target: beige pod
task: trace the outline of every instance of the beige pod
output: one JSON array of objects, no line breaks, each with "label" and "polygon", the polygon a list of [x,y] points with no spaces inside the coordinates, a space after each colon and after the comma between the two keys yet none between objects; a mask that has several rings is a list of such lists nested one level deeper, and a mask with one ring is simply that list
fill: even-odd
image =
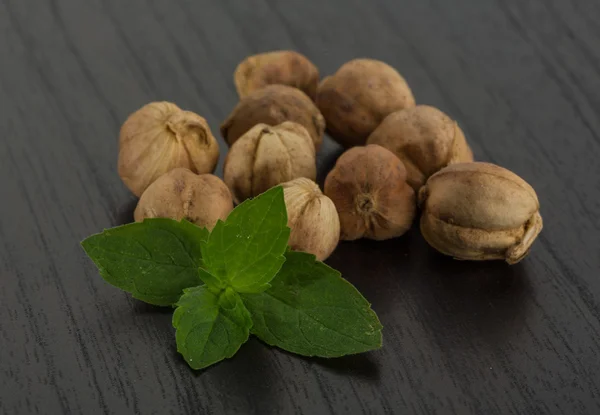
[{"label": "beige pod", "polygon": [[423,210],[420,223],[423,236],[430,245],[442,253],[462,260],[487,260],[502,259],[511,264],[517,263],[527,255],[532,244],[542,229],[542,219],[540,215],[538,198],[533,188],[517,175],[506,169],[490,163],[475,162],[450,165],[430,177],[426,184],[419,192],[419,204]]},{"label": "beige pod", "polygon": [[196,174],[213,173],[219,158],[219,149],[217,141],[213,136],[205,119],[193,112],[181,110],[177,105],[167,102],[153,102],[143,107],[129,116],[121,128],[119,142],[118,172],[123,181],[134,194],[139,197],[149,185],[162,175],[173,169],[180,167],[189,169]]},{"label": "beige pod", "polygon": [[352,240],[363,238],[382,240],[400,236],[410,229],[416,213],[416,197],[414,191],[406,182],[406,171],[401,161],[387,149],[376,145],[370,145],[362,147],[355,147],[346,151],[337,161],[336,165],[328,175],[325,182],[325,193],[335,204],[340,220],[342,240]]},{"label": "beige pod", "polygon": [[307,252],[316,256],[318,260],[322,261],[329,257],[337,246],[340,238],[340,224],[339,217],[334,204],[328,197],[323,194],[315,182],[306,178],[299,178],[282,184],[288,217],[288,225],[291,230],[289,245],[293,250]]},{"label": "beige pod", "polygon": [[395,69],[383,62],[371,59],[354,59],[341,66],[336,73],[323,79],[320,84],[317,91],[317,105],[326,120],[327,131],[333,139],[345,147],[360,146],[365,145],[367,138],[383,120],[386,116],[395,111],[415,106],[415,99],[406,81]]},{"label": "beige pod", "polygon": [[276,126],[271,126],[264,124],[258,124],[248,131],[232,145],[227,155],[224,166],[224,180],[231,191],[236,203],[240,203],[248,198],[256,196],[277,185],[302,176],[314,180],[316,176],[316,168],[315,149],[310,135],[302,125],[291,122],[285,122]]},{"label": "beige pod", "polygon": [[230,191],[222,180],[211,174],[198,175],[185,168],[176,168],[161,176],[148,187],[142,195],[134,212],[134,218],[138,223],[146,218],[169,218],[177,220],[185,219],[201,227],[205,227],[211,230],[216,224],[217,220],[225,220],[234,207]]},{"label": "beige pod", "polygon": [[239,97],[243,98],[253,92],[272,84],[287,85],[301,90],[314,101],[316,97],[316,92],[319,80],[319,72],[317,68],[310,60],[300,53],[289,50],[282,50],[262,53],[247,57],[237,67],[234,74],[234,81]]},{"label": "beige pod", "polygon": [[395,112],[386,117],[383,121],[368,138],[367,143],[380,145],[390,150],[403,161],[407,171],[407,181],[417,192],[431,175],[450,164],[473,161],[473,154],[466,140],[463,132],[456,122],[441,111],[433,107],[425,105],[419,105],[415,107]]}]

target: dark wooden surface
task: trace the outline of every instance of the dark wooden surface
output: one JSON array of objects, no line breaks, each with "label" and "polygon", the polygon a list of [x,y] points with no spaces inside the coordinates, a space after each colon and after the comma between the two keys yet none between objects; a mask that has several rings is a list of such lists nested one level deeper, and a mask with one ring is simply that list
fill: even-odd
[{"label": "dark wooden surface", "polygon": [[[600,414],[600,7],[596,0],[419,0],[254,1],[93,0],[0,0],[0,413],[5,414],[247,414]],[[251,339],[234,358],[200,373],[193,373],[176,352],[170,311],[144,305],[103,282],[77,242],[104,228],[131,221],[135,200],[116,175],[117,131],[128,114],[151,100],[169,100],[206,117],[215,133],[237,100],[231,76],[237,63],[247,55],[278,48],[292,48],[307,54],[326,76],[350,58],[367,56],[384,60],[399,69],[412,86],[418,102],[435,105],[456,118],[466,132],[478,159],[501,164],[525,178],[538,191],[545,228],[528,259],[518,265],[457,262],[440,256],[427,246],[416,228],[400,239],[384,242],[342,243],[329,261],[366,295],[384,323],[384,347],[380,351],[336,360],[306,359],[280,352]],[[318,159],[321,179],[341,152],[329,138]]]}]

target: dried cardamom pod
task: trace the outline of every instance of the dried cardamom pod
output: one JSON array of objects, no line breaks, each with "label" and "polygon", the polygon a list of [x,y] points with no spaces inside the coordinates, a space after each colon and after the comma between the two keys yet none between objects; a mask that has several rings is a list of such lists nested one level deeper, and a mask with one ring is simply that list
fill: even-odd
[{"label": "dried cardamom pod", "polygon": [[257,90],[273,84],[285,85],[297,88],[314,100],[319,80],[319,72],[317,68],[310,60],[300,53],[289,50],[282,50],[263,53],[247,57],[237,66],[234,76],[234,80],[240,99]]},{"label": "dried cardamom pod", "polygon": [[459,259],[470,260],[487,260],[502,259],[511,264],[517,263],[527,255],[532,244],[542,229],[543,223],[540,215],[538,198],[533,188],[520,177],[506,169],[490,163],[475,162],[454,164],[443,169],[431,176],[419,192],[419,204],[423,210],[420,225],[422,234],[429,244],[442,253]]},{"label": "dried cardamom pod", "polygon": [[141,196],[145,189],[159,177],[173,169],[180,167],[186,168],[197,174],[213,173],[219,158],[219,146],[204,118],[192,112],[181,110],[177,105],[167,102],[154,102],[146,105],[129,116],[123,125],[120,132],[118,169],[120,177],[129,189],[137,196]]},{"label": "dried cardamom pod", "polygon": [[323,261],[332,253],[338,244],[340,237],[340,223],[338,214],[333,201],[323,194],[315,182],[306,178],[299,178],[282,184],[288,217],[288,225],[291,230],[289,245],[292,249],[313,254],[318,260]]},{"label": "dried cardamom pod", "polygon": [[205,227],[210,230],[216,225],[217,220],[225,220],[233,208],[233,203],[230,191],[222,180],[211,174],[204,174],[198,175],[185,168],[176,168],[161,176],[148,187],[142,195],[134,212],[135,221],[140,222],[147,218],[169,218],[177,220],[185,219],[201,227]]},{"label": "dried cardamom pod", "polygon": [[327,131],[331,137],[344,147],[361,146],[365,145],[367,138],[390,113],[415,106],[415,99],[406,81],[395,69],[383,62],[371,59],[354,59],[341,66],[336,73],[323,79],[320,84],[317,91],[317,105],[326,120]]},{"label": "dried cardamom pod", "polygon": [[369,137],[366,143],[380,145],[390,150],[403,161],[407,171],[407,181],[417,192],[431,175],[450,164],[455,163],[473,162],[473,154],[461,129],[455,121],[441,111],[433,107],[425,105],[419,105],[415,107],[395,112],[387,116]]},{"label": "dried cardamom pod", "polygon": [[377,240],[383,240],[401,236],[411,227],[416,211],[416,194],[406,181],[406,171],[402,163],[392,152],[378,145],[369,145],[364,147],[353,147],[342,154],[325,180],[324,192],[334,203],[339,214],[342,240],[354,240],[362,237]]},{"label": "dried cardamom pod", "polygon": [[316,165],[314,145],[308,131],[301,125],[290,121],[274,126],[259,123],[243,135],[232,145],[227,155],[224,166],[224,181],[230,189],[236,203],[240,203],[250,197],[256,196],[277,185],[299,177],[316,178]]}]

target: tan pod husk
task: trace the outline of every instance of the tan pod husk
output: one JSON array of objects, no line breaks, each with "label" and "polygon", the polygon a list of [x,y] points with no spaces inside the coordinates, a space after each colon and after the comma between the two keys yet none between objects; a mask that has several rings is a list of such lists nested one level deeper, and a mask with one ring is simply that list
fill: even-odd
[{"label": "tan pod husk", "polygon": [[258,124],[241,137],[230,149],[225,160],[224,171],[224,180],[231,191],[236,203],[240,203],[245,199],[259,195],[272,187],[299,177],[304,177],[314,180],[316,176],[316,169],[315,150],[311,137],[303,126],[292,122],[285,122],[274,127],[264,124]]},{"label": "tan pod husk", "polygon": [[423,210],[420,223],[423,236],[430,245],[442,253],[464,260],[487,260],[502,259],[511,264],[517,263],[527,255],[532,244],[542,229],[543,223],[540,215],[538,198],[533,188],[521,178],[508,170],[490,163],[473,162],[450,165],[432,176],[419,192],[419,204]]},{"label": "tan pod husk", "polygon": [[419,105],[415,107],[395,112],[386,117],[369,137],[367,143],[380,145],[390,150],[402,160],[407,170],[407,182],[417,191],[422,187],[430,176],[450,164],[473,161],[473,154],[466,140],[463,132],[455,121],[439,110],[433,107],[425,105]]},{"label": "tan pod husk", "polygon": [[197,174],[213,173],[219,158],[219,147],[205,119],[195,113],[182,110],[174,104],[167,102],[155,102],[148,104],[129,116],[120,130],[118,170],[120,176],[128,188],[137,196],[141,196],[145,189],[159,177],[173,169],[180,167],[188,169]]},{"label": "tan pod husk", "polygon": [[316,92],[319,81],[319,72],[316,66],[307,58],[298,52],[287,50],[281,50],[257,54],[246,58],[237,67],[234,74],[234,82],[240,99],[257,90],[273,84],[287,85],[299,89],[307,95],[314,101],[316,97]]},{"label": "tan pod husk", "polygon": [[325,193],[335,204],[340,220],[342,240],[354,240],[362,237],[377,240],[383,240],[401,236],[411,227],[416,211],[416,199],[414,191],[406,182],[406,171],[401,161],[388,150],[375,144],[363,147],[355,147],[345,152],[338,160],[334,168],[327,177],[325,183]]},{"label": "tan pod husk", "polygon": [[331,137],[346,148],[365,145],[368,137],[390,113],[415,106],[415,99],[405,79],[393,68],[383,62],[371,59],[356,59],[343,64],[335,74],[327,77],[322,80],[317,91],[317,106],[325,118],[328,132]]},{"label": "tan pod husk", "polygon": [[148,187],[142,195],[134,212],[135,221],[140,222],[147,218],[169,218],[177,220],[185,219],[201,227],[205,227],[211,230],[216,224],[217,220],[225,220],[234,207],[230,191],[222,180],[211,174],[198,175],[185,168],[177,168],[161,176]]},{"label": "tan pod husk", "polygon": [[292,249],[310,253],[316,256],[318,260],[322,261],[329,257],[337,246],[340,238],[340,224],[339,217],[334,204],[328,197],[323,194],[315,182],[306,178],[299,178],[282,184],[288,217],[288,225],[291,230],[289,245]]}]

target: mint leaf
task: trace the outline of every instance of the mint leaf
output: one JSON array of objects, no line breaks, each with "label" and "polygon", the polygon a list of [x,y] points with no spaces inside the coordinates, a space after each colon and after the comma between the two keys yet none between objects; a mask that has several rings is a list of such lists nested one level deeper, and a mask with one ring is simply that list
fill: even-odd
[{"label": "mint leaf", "polygon": [[376,314],[372,311],[368,302],[351,284],[342,278],[339,272],[316,260],[313,255],[300,252],[286,252],[286,261],[278,274],[271,282],[271,288],[259,294],[242,294],[242,298],[252,317],[253,322],[252,333],[268,344],[295,353],[307,356],[334,357],[363,352],[381,347],[381,325]]},{"label": "mint leaf", "polygon": [[247,341],[252,323],[251,317],[238,294],[229,288],[217,294],[212,292],[204,286],[185,289],[177,305],[173,318],[173,325],[176,329],[177,350],[183,355],[187,363],[194,369],[202,369],[226,358],[232,357],[238,350],[241,345]]},{"label": "mint leaf", "polygon": [[196,286],[202,283],[198,274],[198,268],[202,265],[201,242],[208,240],[208,231],[184,220],[180,222],[170,219],[154,218],[147,219],[140,223],[134,223],[106,230],[102,233],[90,236],[82,242],[83,248],[99,269],[101,275],[109,283],[131,294],[136,298],[151,304],[166,306],[176,303],[181,295],[184,288]]},{"label": "mint leaf", "polygon": [[269,283],[280,269],[285,259],[283,255],[286,249],[290,231],[287,225],[287,215],[282,189],[279,185],[251,200],[247,200],[235,208],[230,214],[225,222],[218,222],[202,248],[206,271],[238,292],[255,293],[263,291],[269,287]]}]

